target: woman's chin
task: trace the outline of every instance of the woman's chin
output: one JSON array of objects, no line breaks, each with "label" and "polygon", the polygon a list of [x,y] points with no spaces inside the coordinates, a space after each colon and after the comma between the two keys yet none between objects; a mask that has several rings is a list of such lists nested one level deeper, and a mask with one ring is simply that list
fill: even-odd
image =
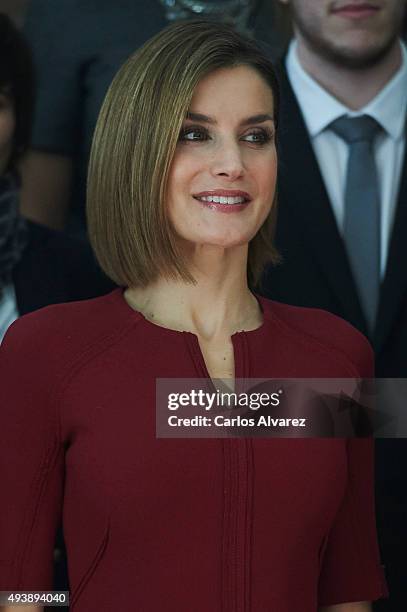
[{"label": "woman's chin", "polygon": [[198,247],[203,247],[224,249],[228,249],[242,247],[246,246],[250,242],[250,237],[245,236],[243,237],[227,237],[212,237],[202,238],[191,243]]},{"label": "woman's chin", "polygon": [[230,248],[247,245],[257,232],[248,232],[246,228],[244,231],[235,231],[231,232],[229,227],[228,231],[219,232],[219,231],[200,233],[179,235],[180,240],[184,245],[209,246],[224,248]]}]

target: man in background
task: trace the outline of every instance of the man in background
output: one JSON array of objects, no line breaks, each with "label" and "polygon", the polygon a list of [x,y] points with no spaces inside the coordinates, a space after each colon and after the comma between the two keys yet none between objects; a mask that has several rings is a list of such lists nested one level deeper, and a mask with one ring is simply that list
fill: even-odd
[{"label": "man in background", "polygon": [[[279,129],[279,214],[276,242],[284,261],[280,267],[269,269],[265,277],[264,294],[268,297],[301,306],[324,308],[348,320],[370,339],[376,354],[376,376],[381,377],[407,377],[407,166],[405,158],[407,99],[407,51],[400,37],[406,13],[407,0],[279,0],[291,13],[295,33],[281,68],[282,106]],[[379,536],[391,598],[375,603],[375,611],[398,612],[407,609],[407,474],[407,445],[405,440],[376,440],[376,486]]]}]

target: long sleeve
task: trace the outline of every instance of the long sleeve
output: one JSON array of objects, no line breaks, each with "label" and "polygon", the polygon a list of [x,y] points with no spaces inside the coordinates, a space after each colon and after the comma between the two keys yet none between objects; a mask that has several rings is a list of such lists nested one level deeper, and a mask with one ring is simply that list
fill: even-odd
[{"label": "long sleeve", "polygon": [[52,358],[41,350],[40,334],[28,315],[17,321],[10,327],[0,348],[0,479],[1,497],[0,528],[0,590],[48,590],[52,588],[53,570],[53,554],[55,535],[60,520],[63,491],[64,469],[64,450],[59,437],[58,417],[51,400],[53,385],[48,366]]}]

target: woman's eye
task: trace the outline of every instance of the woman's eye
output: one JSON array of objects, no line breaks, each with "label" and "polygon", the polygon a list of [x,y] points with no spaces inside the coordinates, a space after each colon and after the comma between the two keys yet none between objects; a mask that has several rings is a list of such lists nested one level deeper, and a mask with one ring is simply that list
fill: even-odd
[{"label": "woman's eye", "polygon": [[267,131],[263,130],[256,130],[244,136],[243,139],[247,141],[248,142],[256,144],[264,144],[268,142],[272,139],[272,134]]},{"label": "woman's eye", "polygon": [[207,132],[201,129],[193,128],[187,128],[182,131],[180,135],[179,140],[185,142],[198,142],[207,140],[208,136]]}]

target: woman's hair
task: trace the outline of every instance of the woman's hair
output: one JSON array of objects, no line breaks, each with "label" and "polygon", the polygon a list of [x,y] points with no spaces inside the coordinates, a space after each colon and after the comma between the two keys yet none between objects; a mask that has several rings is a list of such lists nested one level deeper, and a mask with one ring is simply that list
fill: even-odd
[{"label": "woman's hair", "polygon": [[[167,214],[165,199],[169,172],[180,132],[196,87],[203,77],[218,69],[246,65],[256,70],[270,87],[273,93],[275,118],[278,118],[279,90],[273,66],[266,56],[253,41],[240,35],[230,26],[202,20],[196,20],[172,25],[164,29],[130,57],[117,74],[108,91],[99,116],[93,140],[88,177],[87,215],[90,240],[102,268],[118,285],[135,287],[148,285],[159,277],[180,278],[187,282],[195,282],[177,245],[177,236]],[[249,245],[248,264],[248,281],[251,286],[258,284],[266,262],[277,262],[278,255],[272,244],[276,217],[276,201],[268,217]]]},{"label": "woman's hair", "polygon": [[8,168],[15,168],[17,163],[28,147],[30,143],[32,121],[34,102],[34,69],[30,50],[28,44],[18,29],[6,14],[0,13],[0,92],[10,97],[13,103],[16,122],[11,156],[8,164]]}]

